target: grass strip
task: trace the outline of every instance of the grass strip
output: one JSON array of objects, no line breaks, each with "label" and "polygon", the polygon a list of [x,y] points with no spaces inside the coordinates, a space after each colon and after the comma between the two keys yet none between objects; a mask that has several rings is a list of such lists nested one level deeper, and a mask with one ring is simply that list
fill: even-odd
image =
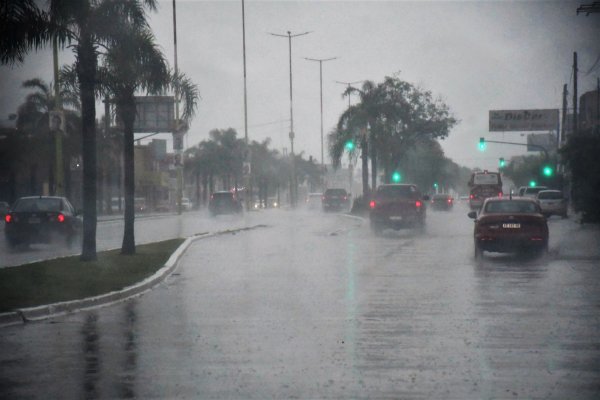
[{"label": "grass strip", "polygon": [[173,239],[165,241],[136,246],[136,255],[121,255],[119,250],[98,252],[96,261],[83,262],[79,260],[79,255],[38,262],[15,267],[0,268],[0,313],[17,309],[85,298],[123,289],[136,283],[152,275],[162,267],[184,239]]}]

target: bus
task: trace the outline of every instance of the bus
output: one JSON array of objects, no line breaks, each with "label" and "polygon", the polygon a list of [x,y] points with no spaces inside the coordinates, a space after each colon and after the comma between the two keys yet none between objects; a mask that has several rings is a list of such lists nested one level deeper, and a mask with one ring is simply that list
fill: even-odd
[{"label": "bus", "polygon": [[471,209],[479,209],[482,205],[484,200],[489,197],[501,197],[503,193],[502,186],[501,174],[496,172],[490,172],[486,171],[472,173],[468,185],[470,189],[469,198],[469,205]]}]

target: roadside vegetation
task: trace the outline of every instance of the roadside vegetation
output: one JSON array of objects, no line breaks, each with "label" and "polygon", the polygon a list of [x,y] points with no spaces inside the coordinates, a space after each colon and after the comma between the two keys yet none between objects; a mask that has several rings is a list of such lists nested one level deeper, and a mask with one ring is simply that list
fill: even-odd
[{"label": "roadside vegetation", "polygon": [[0,269],[0,313],[17,309],[86,298],[120,290],[139,282],[150,276],[163,267],[170,256],[184,240],[179,238],[165,241],[137,246],[136,255],[123,255],[117,250],[98,252],[97,260],[85,262],[77,256],[66,257],[23,265],[18,267],[9,267]]}]

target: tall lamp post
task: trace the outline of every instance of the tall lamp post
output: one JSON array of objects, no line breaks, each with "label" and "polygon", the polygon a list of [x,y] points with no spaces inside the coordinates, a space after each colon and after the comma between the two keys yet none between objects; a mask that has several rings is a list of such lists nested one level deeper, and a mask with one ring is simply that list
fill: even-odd
[{"label": "tall lamp post", "polygon": [[292,177],[291,194],[291,203],[292,207],[296,207],[297,202],[296,195],[297,188],[295,163],[294,146],[294,136],[293,113],[292,68],[292,54],[291,39],[300,36],[306,35],[312,32],[309,31],[292,35],[291,31],[287,31],[287,35],[284,35],[272,33],[269,33],[274,36],[286,38],[288,39],[289,47],[289,69],[290,105],[290,133],[289,133],[291,148],[290,156],[291,156]]},{"label": "tall lamp post", "polygon": [[[178,214],[181,215],[183,210],[182,204],[183,192],[183,132],[180,131],[179,110],[179,88],[177,82],[175,85],[175,115],[174,138],[173,142],[174,146],[174,151],[176,155],[177,183],[176,195],[177,209]],[[176,0],[173,0],[172,4],[173,6],[173,26],[174,48],[174,66],[175,76],[178,77],[177,39],[176,16]]]},{"label": "tall lamp post", "polygon": [[[343,84],[347,86],[347,89],[350,89],[350,86],[351,88],[353,84],[361,83],[365,81],[344,82],[340,81],[334,81],[339,84]],[[352,106],[351,105],[350,93],[349,95],[348,93],[348,107]]]},{"label": "tall lamp post", "polygon": [[323,129],[323,91],[322,68],[322,63],[325,62],[337,59],[337,57],[333,57],[324,59],[318,59],[308,58],[304,58],[309,61],[319,62],[320,82],[320,127],[321,149],[321,166],[324,167],[324,150]]}]

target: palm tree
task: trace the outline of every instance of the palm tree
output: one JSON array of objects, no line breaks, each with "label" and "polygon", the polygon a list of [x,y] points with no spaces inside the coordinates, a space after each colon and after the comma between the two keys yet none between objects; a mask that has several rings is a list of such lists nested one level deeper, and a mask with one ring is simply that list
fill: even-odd
[{"label": "palm tree", "polygon": [[153,94],[160,93],[169,86],[182,85],[183,89],[192,88],[187,94],[184,106],[182,119],[187,122],[194,114],[198,96],[196,87],[187,80],[183,74],[175,78],[169,72],[167,63],[162,53],[155,43],[154,36],[147,26],[140,27],[130,24],[124,24],[119,27],[121,32],[118,39],[110,42],[106,53],[102,56],[103,64],[98,73],[100,85],[105,95],[113,95],[116,108],[116,114],[123,124],[124,171],[125,202],[124,223],[124,231],[121,254],[135,254],[134,220],[135,216],[134,203],[135,188],[134,143],[134,122],[136,114],[135,92],[142,90]]},{"label": "palm tree", "polygon": [[60,46],[71,45],[75,53],[82,111],[83,200],[83,239],[81,261],[96,260],[96,227],[97,223],[96,202],[96,134],[95,93],[98,47],[115,38],[115,29],[126,20],[136,26],[145,26],[147,21],[142,3],[154,11],[156,7],[156,0],[129,0],[113,1],[91,0],[72,1],[62,0],[49,0],[49,7],[42,9],[35,0],[25,0],[17,1],[3,0],[0,8],[2,11],[0,23],[0,62],[4,64],[8,63],[23,62],[25,54],[32,50],[36,50],[51,44],[54,40]]}]

